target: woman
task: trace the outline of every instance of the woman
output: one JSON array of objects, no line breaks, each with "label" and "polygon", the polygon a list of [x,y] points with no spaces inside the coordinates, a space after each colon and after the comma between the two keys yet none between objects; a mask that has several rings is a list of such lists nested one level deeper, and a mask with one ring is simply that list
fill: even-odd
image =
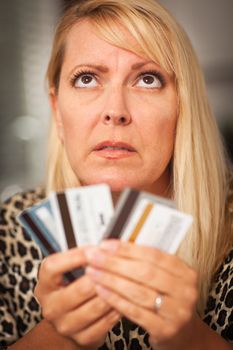
[{"label": "woman", "polygon": [[[153,0],[112,1],[108,0],[87,0],[82,2],[78,1],[68,10],[58,25],[48,71],[51,104],[54,118],[51,132],[47,192],[75,186],[105,182],[109,184],[115,200],[125,187],[129,186],[174,199],[179,209],[192,215],[195,222],[175,257],[155,249],[114,241],[104,242],[97,248],[75,249],[49,257],[42,263],[35,292],[43,311],[44,320],[11,349],[18,349],[29,344],[34,348],[44,329],[47,333],[50,348],[63,344],[68,348],[87,349],[231,349],[232,331],[231,271],[232,261],[232,204],[230,200],[230,173],[227,169],[218,132],[207,101],[203,79],[194,53],[185,33],[167,11]],[[87,267],[85,276],[67,286],[62,285],[62,273],[83,265]]]}]

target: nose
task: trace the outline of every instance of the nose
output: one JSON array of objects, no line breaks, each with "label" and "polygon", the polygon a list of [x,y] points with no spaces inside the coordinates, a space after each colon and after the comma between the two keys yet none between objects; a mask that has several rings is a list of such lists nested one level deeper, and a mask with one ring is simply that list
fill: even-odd
[{"label": "nose", "polygon": [[131,123],[131,116],[129,111],[127,107],[126,98],[126,93],[122,87],[122,89],[118,87],[118,88],[113,89],[109,89],[108,93],[106,93],[104,107],[102,111],[101,120],[104,124],[109,125],[120,125],[125,126]]}]

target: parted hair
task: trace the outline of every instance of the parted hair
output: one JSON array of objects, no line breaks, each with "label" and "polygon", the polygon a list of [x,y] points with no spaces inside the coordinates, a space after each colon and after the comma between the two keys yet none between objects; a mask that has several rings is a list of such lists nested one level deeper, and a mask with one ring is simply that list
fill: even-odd
[{"label": "parted hair", "polygon": [[[173,157],[171,162],[172,172],[172,196],[179,210],[189,213],[194,217],[193,225],[177,253],[184,260],[198,272],[199,278],[199,296],[198,311],[202,315],[207,299],[208,293],[213,276],[231,246],[232,238],[225,224],[225,206],[228,188],[227,181],[227,169],[224,150],[215,119],[212,114],[207,97],[204,79],[197,58],[187,35],[170,13],[154,0],[87,0],[83,1],[73,1],[60,20],[56,30],[52,52],[47,72],[48,86],[58,92],[60,75],[66,48],[66,38],[73,25],[84,19],[90,20],[102,38],[112,44],[153,60],[174,77],[179,104],[178,119]],[[47,192],[80,185],[70,165],[65,150],[58,137],[52,117],[49,145],[47,184]],[[126,39],[125,29],[131,34],[137,45],[133,45]]]}]

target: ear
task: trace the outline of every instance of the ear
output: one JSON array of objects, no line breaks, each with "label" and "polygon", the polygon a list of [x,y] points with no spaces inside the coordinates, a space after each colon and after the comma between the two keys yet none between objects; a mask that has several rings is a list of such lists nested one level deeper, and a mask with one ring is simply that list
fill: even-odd
[{"label": "ear", "polygon": [[63,124],[59,108],[58,103],[58,99],[57,94],[55,90],[55,88],[51,88],[49,92],[49,100],[52,111],[53,117],[56,125],[58,137],[63,144],[64,138],[64,133]]}]

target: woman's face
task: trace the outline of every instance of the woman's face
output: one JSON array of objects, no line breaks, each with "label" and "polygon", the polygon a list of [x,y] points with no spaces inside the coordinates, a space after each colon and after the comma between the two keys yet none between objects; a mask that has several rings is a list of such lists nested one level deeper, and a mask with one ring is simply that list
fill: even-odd
[{"label": "woman's face", "polygon": [[[162,68],[150,60],[112,45],[101,39],[90,22],[86,20],[74,25],[67,38],[65,56],[61,71],[60,83],[57,95],[51,92],[51,100],[60,139],[64,144],[70,164],[81,184],[86,185],[101,183],[106,183],[110,185],[113,191],[120,191],[127,186],[146,190],[156,194],[165,195],[170,180],[169,176],[168,165],[173,153],[177,114],[177,96],[173,80]],[[128,34],[128,41],[132,39]]]}]

